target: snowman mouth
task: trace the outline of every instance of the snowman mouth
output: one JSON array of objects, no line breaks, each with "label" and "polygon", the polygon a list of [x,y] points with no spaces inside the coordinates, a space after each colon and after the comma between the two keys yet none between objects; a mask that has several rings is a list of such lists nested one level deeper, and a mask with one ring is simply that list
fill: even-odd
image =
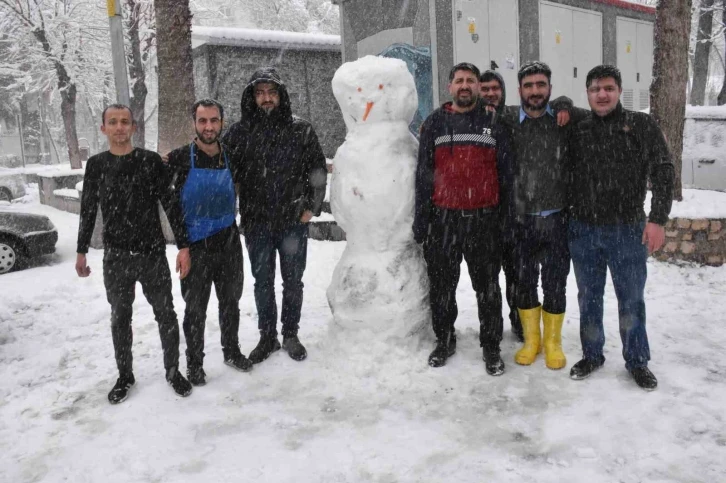
[{"label": "snowman mouth", "polygon": [[366,108],[363,116],[362,119],[365,122],[371,111],[374,104],[373,102],[369,102],[366,104]]}]

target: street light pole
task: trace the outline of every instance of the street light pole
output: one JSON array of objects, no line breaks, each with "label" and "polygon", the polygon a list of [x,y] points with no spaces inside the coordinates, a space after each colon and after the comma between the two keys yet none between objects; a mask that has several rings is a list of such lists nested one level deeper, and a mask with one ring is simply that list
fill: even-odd
[{"label": "street light pole", "polygon": [[124,42],[123,24],[122,23],[123,17],[122,13],[121,0],[107,0],[107,7],[110,27],[111,45],[111,50],[113,63],[115,83],[118,103],[130,106],[130,99]]}]

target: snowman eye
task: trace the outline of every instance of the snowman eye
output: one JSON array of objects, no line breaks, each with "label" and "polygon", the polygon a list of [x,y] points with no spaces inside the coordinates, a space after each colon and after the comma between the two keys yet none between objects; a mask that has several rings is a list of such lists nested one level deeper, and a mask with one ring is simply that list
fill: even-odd
[{"label": "snowman eye", "polygon": [[357,90],[358,92],[362,92],[362,88],[360,87],[358,87]]},{"label": "snowman eye", "polygon": [[383,84],[379,84],[378,88],[381,90],[383,90],[384,87]]}]

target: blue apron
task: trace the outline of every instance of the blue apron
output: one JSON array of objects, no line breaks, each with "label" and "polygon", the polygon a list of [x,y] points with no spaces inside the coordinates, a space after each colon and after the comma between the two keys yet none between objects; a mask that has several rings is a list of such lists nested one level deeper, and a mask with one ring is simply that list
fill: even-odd
[{"label": "blue apron", "polygon": [[187,228],[189,242],[193,243],[213,235],[235,223],[235,205],[236,195],[227,156],[224,152],[225,169],[196,169],[195,164],[195,143],[190,144],[190,159],[191,167],[186,181],[181,193],[181,201],[184,219]]}]

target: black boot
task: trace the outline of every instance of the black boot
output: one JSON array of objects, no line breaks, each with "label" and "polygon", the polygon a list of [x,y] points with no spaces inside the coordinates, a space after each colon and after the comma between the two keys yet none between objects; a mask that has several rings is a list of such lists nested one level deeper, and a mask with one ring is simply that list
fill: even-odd
[{"label": "black boot", "polygon": [[253,367],[253,363],[240,352],[238,351],[229,354],[225,354],[224,359],[224,363],[229,366],[239,371],[243,372],[247,372],[251,371]]},{"label": "black boot", "polygon": [[187,364],[187,378],[190,383],[194,386],[204,386],[206,383],[206,375],[201,365]]},{"label": "black boot", "polygon": [[500,351],[499,346],[495,348],[483,348],[483,359],[485,363],[485,368],[487,373],[492,376],[499,376],[503,374],[505,369],[505,365],[500,355]]},{"label": "black boot", "polygon": [[276,334],[267,334],[263,333],[256,347],[250,352],[249,359],[254,365],[260,363],[266,359],[274,352],[280,349],[281,347]]},{"label": "black boot", "polygon": [[445,365],[448,358],[455,354],[456,350],[456,337],[454,333],[450,333],[438,340],[435,348],[428,357],[428,364],[432,367],[441,367]]},{"label": "black boot", "polygon": [[135,383],[135,379],[132,373],[127,375],[122,375],[118,378],[116,383],[108,395],[108,399],[111,404],[117,404],[123,402],[127,398],[129,390]]},{"label": "black boot", "polygon": [[629,370],[630,373],[633,378],[638,386],[647,391],[651,391],[657,389],[657,380],[653,373],[646,367],[640,367]]},{"label": "black boot", "polygon": [[576,363],[571,369],[570,378],[574,380],[580,380],[584,379],[588,377],[595,371],[602,367],[604,363],[604,357],[602,361],[598,361],[590,359],[583,359]]},{"label": "black boot", "polygon": [[291,336],[284,336],[283,339],[282,348],[289,353],[288,354],[293,360],[298,361],[302,361],[307,357],[307,353],[305,348],[300,342],[296,334]]},{"label": "black boot", "polygon": [[184,397],[188,396],[192,391],[192,386],[190,382],[182,376],[177,367],[173,367],[167,370],[166,379],[168,383],[179,396]]}]

